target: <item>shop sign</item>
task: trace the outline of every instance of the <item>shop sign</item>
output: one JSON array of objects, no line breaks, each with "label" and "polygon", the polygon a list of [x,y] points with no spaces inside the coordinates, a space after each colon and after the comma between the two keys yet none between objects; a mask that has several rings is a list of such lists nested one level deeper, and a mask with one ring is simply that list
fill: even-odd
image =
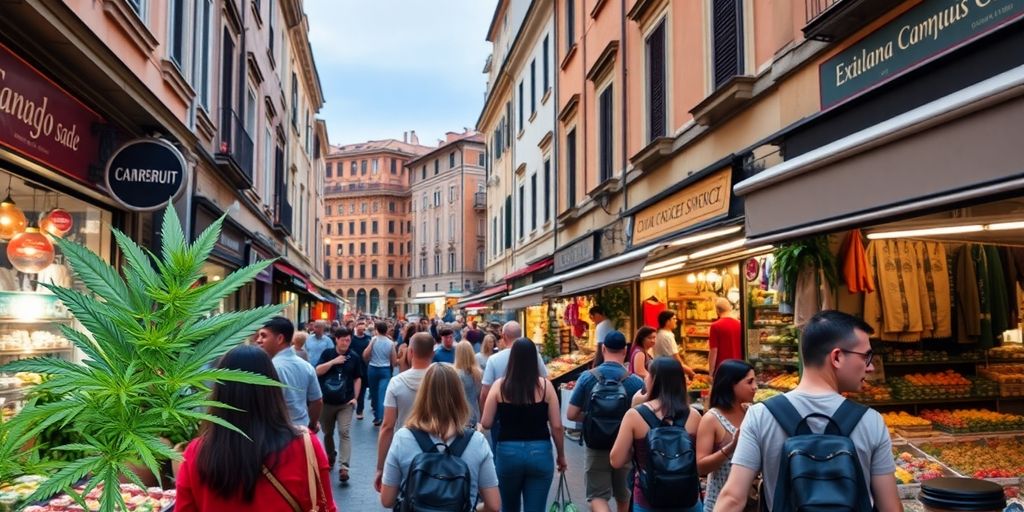
[{"label": "shop sign", "polygon": [[590,262],[594,260],[596,256],[596,247],[597,233],[593,233],[576,242],[558,251],[554,255],[554,273],[558,274]]},{"label": "shop sign", "polygon": [[0,145],[10,149],[83,182],[89,182],[89,167],[98,154],[99,138],[93,126],[105,123],[101,116],[94,112],[4,46],[0,44]]},{"label": "shop sign", "polygon": [[681,190],[645,209],[634,216],[633,223],[632,244],[636,246],[714,218],[728,214],[730,205],[732,168],[726,168]]},{"label": "shop sign", "polygon": [[[246,248],[247,254],[246,259],[247,265],[252,265],[265,260],[271,259],[271,256],[258,249],[251,240],[246,242]],[[273,279],[273,265],[269,265],[255,276],[255,280],[267,283],[271,283]]]},{"label": "shop sign", "polygon": [[111,157],[106,166],[105,175],[107,187],[113,198],[129,209],[135,211],[150,211],[158,209],[174,199],[183,191],[186,180],[186,161],[180,151],[172,144],[166,140],[151,138],[143,138],[131,141],[121,146]]},{"label": "shop sign", "polygon": [[919,4],[822,64],[819,69],[822,109],[831,107],[854,96],[883,84],[978,38],[1024,15],[1024,3],[1011,0],[925,0]]}]

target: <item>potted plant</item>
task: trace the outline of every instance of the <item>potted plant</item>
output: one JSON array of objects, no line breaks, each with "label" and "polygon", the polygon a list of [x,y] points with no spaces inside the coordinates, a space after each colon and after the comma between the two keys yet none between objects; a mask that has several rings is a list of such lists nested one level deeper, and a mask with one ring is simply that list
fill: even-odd
[{"label": "potted plant", "polygon": [[831,252],[829,240],[826,234],[781,244],[773,253],[773,260],[770,276],[772,281],[782,280],[783,285],[781,290],[782,294],[779,301],[792,306],[795,299],[797,280],[801,272],[807,268],[820,269],[830,286],[835,287],[837,283],[837,267],[835,255]]},{"label": "potted plant", "polygon": [[[0,442],[0,454],[15,456],[19,461],[52,456],[25,442],[52,427],[75,430],[78,440],[50,448],[75,455],[73,461],[61,463],[29,499],[37,501],[64,491],[84,506],[84,495],[103,483],[100,511],[127,510],[119,490],[120,479],[143,485],[130,466],[142,465],[159,478],[161,462],[181,459],[181,455],[164,441],[171,432],[192,432],[203,419],[238,430],[206,410],[224,405],[207,398],[212,382],[231,381],[262,385],[281,385],[273,380],[244,372],[212,368],[212,363],[284,308],[279,304],[210,316],[221,300],[251,280],[271,262],[266,260],[240,269],[221,280],[200,284],[201,268],[219,237],[223,216],[188,244],[174,210],[169,205],[163,213],[160,256],[147,252],[121,231],[111,230],[124,260],[121,274],[85,247],[57,238],[56,243],[89,293],[42,283],[58,297],[89,333],[61,325],[62,334],[84,354],[82,365],[49,356],[20,360],[7,365],[1,370],[38,372],[47,376],[34,390],[63,397],[57,402],[30,401],[6,426],[8,433]],[[81,495],[74,492],[73,486],[85,477],[85,490]]]}]

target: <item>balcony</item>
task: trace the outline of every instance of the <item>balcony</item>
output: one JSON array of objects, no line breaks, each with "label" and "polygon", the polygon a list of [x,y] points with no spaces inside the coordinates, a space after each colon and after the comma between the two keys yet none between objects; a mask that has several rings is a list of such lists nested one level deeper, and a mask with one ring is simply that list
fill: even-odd
[{"label": "balcony", "polygon": [[279,196],[274,223],[274,229],[284,236],[292,236],[293,216],[293,209],[289,202],[281,196]]},{"label": "balcony", "polygon": [[248,189],[253,187],[253,161],[254,145],[252,139],[246,130],[243,121],[235,111],[226,108],[221,110],[218,143],[215,159],[222,172],[239,189]]},{"label": "balcony", "polygon": [[486,193],[484,192],[475,192],[473,200],[473,206],[474,210],[481,211],[485,211],[487,206]]},{"label": "balcony", "polygon": [[374,183],[346,183],[331,185],[325,185],[324,190],[324,196],[369,195],[383,193],[387,193],[407,196],[411,194],[410,188],[401,184],[379,183]]},{"label": "balcony", "polygon": [[804,0],[806,25],[802,30],[806,38],[826,42],[841,40],[867,25],[892,8],[895,3],[890,0]]}]

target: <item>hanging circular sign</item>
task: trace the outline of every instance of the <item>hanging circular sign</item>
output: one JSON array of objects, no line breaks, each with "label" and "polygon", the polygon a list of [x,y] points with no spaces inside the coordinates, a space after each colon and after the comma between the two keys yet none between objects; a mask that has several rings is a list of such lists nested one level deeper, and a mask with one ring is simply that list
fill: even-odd
[{"label": "hanging circular sign", "polygon": [[150,211],[158,209],[174,199],[183,191],[186,180],[186,162],[184,157],[176,147],[166,140],[153,138],[143,138],[128,142],[118,148],[107,162],[105,176],[107,187],[112,197],[128,209],[135,211]]},{"label": "hanging circular sign", "polygon": [[73,219],[70,213],[66,210],[62,208],[54,208],[40,215],[39,223],[40,230],[53,236],[58,237],[62,237],[72,230],[73,224]]},{"label": "hanging circular sign", "polygon": [[761,266],[759,261],[755,258],[749,258],[746,262],[744,268],[745,276],[748,281],[752,281],[756,279],[760,276],[760,270]]},{"label": "hanging circular sign", "polygon": [[41,233],[37,228],[29,227],[14,237],[7,245],[6,253],[13,267],[20,272],[33,274],[40,272],[51,264],[54,258],[54,247],[48,238]]}]

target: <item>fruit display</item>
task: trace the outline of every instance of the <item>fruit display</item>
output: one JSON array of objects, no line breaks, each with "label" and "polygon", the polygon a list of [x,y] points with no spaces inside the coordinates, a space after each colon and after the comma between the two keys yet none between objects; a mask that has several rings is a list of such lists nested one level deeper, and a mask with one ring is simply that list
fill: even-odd
[{"label": "fruit display", "polygon": [[1024,346],[1016,344],[1011,345],[1005,345],[988,350],[988,357],[991,359],[1017,359],[1024,360]]},{"label": "fruit display", "polygon": [[886,384],[866,382],[862,386],[860,392],[854,393],[845,393],[847,397],[858,401],[867,403],[889,401],[893,400],[891,388]]},{"label": "fruit display", "polygon": [[1024,383],[1024,364],[1015,364],[997,364],[980,370],[979,373],[991,379],[1000,383],[1008,383],[1017,384]]},{"label": "fruit display", "polygon": [[971,442],[925,443],[917,445],[923,452],[942,461],[963,475],[978,478],[1018,478],[1024,475],[1024,438],[1016,437],[990,438]]},{"label": "fruit display", "polygon": [[571,353],[573,354],[564,355],[557,357],[548,362],[546,366],[548,374],[548,378],[553,380],[593,360],[593,356],[580,353]]},{"label": "fruit display", "polygon": [[798,350],[796,346],[772,344],[762,345],[758,358],[762,359],[775,360],[780,360],[788,362],[797,363],[799,358]]},{"label": "fruit display", "polygon": [[684,358],[684,360],[687,366],[694,369],[701,369],[707,371],[709,366],[708,358],[705,354],[686,352]]},{"label": "fruit display", "polygon": [[753,307],[773,307],[777,306],[777,292],[774,290],[766,290],[753,286],[749,288],[749,299]]},{"label": "fruit display", "polygon": [[897,468],[895,472],[895,476],[898,484],[905,484],[918,483],[936,478],[948,476],[953,476],[953,473],[939,463],[920,456],[916,456],[908,450],[899,451],[894,448],[894,459]]},{"label": "fruit display", "polygon": [[[24,500],[34,492],[45,478],[40,476],[22,476],[10,485],[0,487],[0,512],[12,512],[16,510],[21,512],[98,511],[102,485],[88,492],[85,496],[86,509],[77,505],[71,497],[65,494],[59,495],[41,504],[25,506]],[[176,490],[165,490],[155,487],[144,489],[134,484],[120,484],[120,491],[129,511],[138,512],[158,512],[166,508],[175,500]],[[79,493],[84,492],[84,487],[80,486],[75,489]]]},{"label": "fruit display", "polygon": [[953,370],[946,370],[945,372],[935,373],[915,373],[900,377],[889,378],[894,398],[904,400],[955,398],[963,398],[970,397],[972,384],[966,377]]},{"label": "fruit display", "polygon": [[905,349],[887,348],[880,352],[886,362],[895,363],[900,363],[923,362],[927,363],[934,362],[940,362],[952,360],[979,361],[984,360],[985,354],[982,350],[973,350],[967,351],[957,354],[950,354],[948,351],[940,350]]},{"label": "fruit display", "polygon": [[755,394],[754,399],[754,403],[762,402],[774,396],[781,394],[781,392],[773,389],[766,388],[762,389],[758,389]]},{"label": "fruit display", "polygon": [[26,498],[27,498],[37,490],[41,482],[45,481],[46,477],[35,475],[25,475],[17,478],[9,484],[0,486],[0,511],[15,510],[15,506],[23,503]]},{"label": "fruit display", "polygon": [[959,409],[950,411],[946,410],[925,410],[920,413],[921,417],[932,422],[936,429],[951,433],[968,433],[991,432],[1011,431],[1024,429],[1024,416],[1002,413],[981,409]]},{"label": "fruit display", "polygon": [[709,347],[707,341],[703,342],[691,340],[686,341],[686,350],[704,351],[708,351]]},{"label": "fruit display", "polygon": [[8,333],[0,335],[0,352],[27,352],[66,349],[71,347],[71,343],[64,337],[58,334],[52,332],[39,330],[35,331],[19,330],[14,330]]},{"label": "fruit display", "polygon": [[789,391],[796,388],[799,382],[799,375],[796,373],[786,373],[773,378],[766,382],[766,386],[779,390]]},{"label": "fruit display", "polygon": [[982,377],[968,377],[972,384],[972,388],[971,395],[974,397],[996,397],[1000,395],[1000,386],[998,382]]},{"label": "fruit display", "polygon": [[697,374],[693,379],[688,382],[687,389],[690,391],[700,391],[710,389],[711,385],[711,380],[710,376],[702,374]]},{"label": "fruit display", "polygon": [[920,417],[912,415],[904,411],[890,412],[882,413],[883,420],[888,427],[919,427],[932,428],[932,422]]}]

